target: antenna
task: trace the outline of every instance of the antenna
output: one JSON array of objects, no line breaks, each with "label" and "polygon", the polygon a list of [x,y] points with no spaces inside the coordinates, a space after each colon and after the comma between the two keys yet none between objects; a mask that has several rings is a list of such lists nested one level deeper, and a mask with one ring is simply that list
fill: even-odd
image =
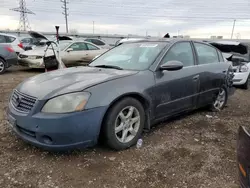
[{"label": "antenna", "polygon": [[36,14],[30,10],[26,8],[26,4],[25,0],[19,0],[19,7],[17,8],[10,9],[10,10],[18,12],[20,12],[19,28],[19,30],[23,31],[27,31],[25,30],[28,29],[30,30],[31,28],[29,24],[28,18],[27,14]]}]

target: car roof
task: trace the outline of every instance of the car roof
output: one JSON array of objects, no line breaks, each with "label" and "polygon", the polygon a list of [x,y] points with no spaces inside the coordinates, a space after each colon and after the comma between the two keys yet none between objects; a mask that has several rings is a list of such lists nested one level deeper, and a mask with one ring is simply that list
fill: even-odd
[{"label": "car roof", "polygon": [[0,35],[3,35],[11,37],[17,38],[17,36],[9,34],[4,33],[0,33]]}]

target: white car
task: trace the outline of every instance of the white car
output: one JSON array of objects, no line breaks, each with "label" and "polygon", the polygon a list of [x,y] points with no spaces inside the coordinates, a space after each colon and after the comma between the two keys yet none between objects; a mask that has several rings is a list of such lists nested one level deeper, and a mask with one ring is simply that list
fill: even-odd
[{"label": "white car", "polygon": [[24,52],[24,51],[23,47],[24,48],[18,37],[13,35],[8,34],[0,33],[0,43],[3,44],[10,44],[14,50],[17,54]]},{"label": "white car", "polygon": [[249,78],[250,80],[250,52],[249,50],[250,44],[233,41],[212,41],[214,42],[210,42],[210,44],[218,48],[222,53],[224,57],[224,59],[232,64],[234,72],[233,85],[238,86],[240,86],[245,89],[248,89],[250,83]]},{"label": "white car", "polygon": [[[91,61],[97,56],[107,51],[107,49],[103,49],[91,43],[84,41],[76,41],[70,40],[72,41],[68,41],[64,40],[66,41],[60,41],[59,45],[60,49],[60,55],[62,60],[65,65],[70,65],[83,64],[83,63],[87,64]],[[22,53],[18,56],[18,61],[19,65],[32,68],[44,68],[44,64],[43,59],[45,52],[46,46],[42,47],[37,47],[33,50],[29,50]],[[46,53],[46,56],[50,56],[53,55],[53,51],[51,46]]]}]

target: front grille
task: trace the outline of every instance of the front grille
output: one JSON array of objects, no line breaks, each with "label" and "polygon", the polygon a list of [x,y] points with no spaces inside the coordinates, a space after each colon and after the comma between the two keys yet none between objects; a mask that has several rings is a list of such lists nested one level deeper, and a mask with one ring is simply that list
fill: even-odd
[{"label": "front grille", "polygon": [[30,112],[34,105],[36,101],[36,98],[26,95],[21,93],[16,90],[15,90],[12,95],[11,100],[11,102],[15,108],[19,111],[27,113]]},{"label": "front grille", "polygon": [[17,63],[21,66],[29,67],[28,66],[30,65],[26,62],[20,61]]}]

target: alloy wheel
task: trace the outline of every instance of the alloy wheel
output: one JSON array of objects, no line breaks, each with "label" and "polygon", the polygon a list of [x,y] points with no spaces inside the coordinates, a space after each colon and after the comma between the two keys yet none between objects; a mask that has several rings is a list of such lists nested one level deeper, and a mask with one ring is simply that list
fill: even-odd
[{"label": "alloy wheel", "polygon": [[213,103],[215,109],[220,110],[222,109],[226,101],[226,92],[224,88],[221,88],[214,103],[214,105]]},{"label": "alloy wheel", "polygon": [[122,143],[127,143],[131,141],[137,134],[139,130],[140,126],[140,114],[137,108],[136,108],[132,106],[128,106],[124,108],[119,112],[115,122],[115,134],[117,139]]}]

